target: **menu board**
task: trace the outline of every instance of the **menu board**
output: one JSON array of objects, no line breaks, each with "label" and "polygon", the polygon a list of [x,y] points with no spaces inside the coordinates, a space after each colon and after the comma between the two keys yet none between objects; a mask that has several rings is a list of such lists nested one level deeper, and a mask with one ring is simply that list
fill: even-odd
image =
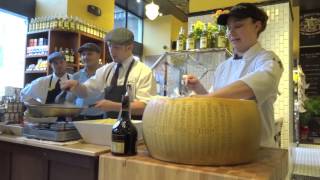
[{"label": "menu board", "polygon": [[315,10],[317,11],[302,12],[300,18],[300,46],[308,46],[319,45],[320,43],[320,9]]},{"label": "menu board", "polygon": [[300,49],[300,63],[306,77],[306,82],[310,84],[309,88],[306,91],[306,95],[309,97],[316,96],[320,96],[320,47],[315,47],[317,48],[304,48]]}]

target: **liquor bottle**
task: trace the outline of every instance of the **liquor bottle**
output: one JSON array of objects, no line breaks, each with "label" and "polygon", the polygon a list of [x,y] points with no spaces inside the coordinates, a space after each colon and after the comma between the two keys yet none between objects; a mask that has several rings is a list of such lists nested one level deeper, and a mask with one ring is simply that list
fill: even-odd
[{"label": "liquor bottle", "polygon": [[203,49],[208,48],[208,33],[207,28],[208,30],[208,24],[205,24],[204,30],[202,32],[200,39],[200,49]]},{"label": "liquor bottle", "polygon": [[70,22],[70,29],[71,31],[75,31],[76,29],[75,25],[75,21],[73,17],[71,15]]},{"label": "liquor bottle", "polygon": [[66,48],[65,51],[65,58],[67,63],[70,63],[70,53],[68,48]]},{"label": "liquor bottle", "polygon": [[74,63],[74,52],[72,48],[70,51],[69,57],[70,63]]},{"label": "liquor bottle", "polygon": [[35,31],[34,30],[34,18],[31,18],[29,25],[29,32]]},{"label": "liquor bottle", "polygon": [[65,30],[69,30],[70,28],[70,22],[68,17],[66,15],[63,19],[63,27]]},{"label": "liquor bottle", "polygon": [[52,21],[53,21],[52,26],[51,28],[54,29],[58,28],[58,18],[55,16]]},{"label": "liquor bottle", "polygon": [[180,29],[178,38],[176,46],[177,46],[176,49],[178,51],[186,50],[185,49],[185,39],[186,39],[184,34],[184,30],[182,26]]},{"label": "liquor bottle", "polygon": [[63,23],[64,25],[63,20],[62,16],[61,15],[59,18],[58,16],[58,29],[63,29],[63,25],[64,27]]},{"label": "liquor bottle", "polygon": [[45,30],[50,29],[50,24],[52,20],[53,19],[49,16],[45,17],[45,22],[44,29],[47,29]]},{"label": "liquor bottle", "polygon": [[35,24],[34,28],[35,26],[34,30],[37,31],[38,31],[40,26],[39,17],[36,17],[35,20]]},{"label": "liquor bottle", "polygon": [[194,25],[192,25],[192,27],[188,35],[187,41],[186,44],[186,49],[189,50],[195,49],[195,39],[193,31],[194,31]]},{"label": "liquor bottle", "polygon": [[136,148],[137,138],[137,130],[136,128],[131,121],[130,106],[130,87],[128,88],[127,86],[127,92],[123,97],[122,95],[122,100],[121,104],[122,104],[121,110],[119,114],[117,122],[113,125],[112,132],[112,138],[111,151],[113,155],[124,156],[131,156],[136,154],[137,152]]},{"label": "liquor bottle", "polygon": [[218,26],[219,30],[217,36],[217,47],[220,48],[225,48],[226,46],[226,40],[227,42],[225,31],[223,26]]}]

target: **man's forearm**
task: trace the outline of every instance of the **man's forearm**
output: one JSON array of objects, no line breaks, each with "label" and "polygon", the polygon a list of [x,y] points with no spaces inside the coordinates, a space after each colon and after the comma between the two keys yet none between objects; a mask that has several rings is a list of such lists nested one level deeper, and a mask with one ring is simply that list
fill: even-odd
[{"label": "man's forearm", "polygon": [[87,87],[81,84],[78,84],[77,86],[72,89],[71,88],[71,92],[78,96],[79,97],[84,98],[88,97],[88,94]]},{"label": "man's forearm", "polygon": [[243,82],[239,80],[229,85],[214,92],[207,95],[214,97],[226,98],[243,99],[251,99],[255,97],[255,95],[251,88],[246,84]]}]

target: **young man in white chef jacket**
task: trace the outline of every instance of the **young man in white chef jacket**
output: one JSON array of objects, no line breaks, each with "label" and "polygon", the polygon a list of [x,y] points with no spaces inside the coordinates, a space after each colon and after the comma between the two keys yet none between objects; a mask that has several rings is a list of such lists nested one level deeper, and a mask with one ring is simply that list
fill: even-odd
[{"label": "young man in white chef jacket", "polygon": [[198,94],[215,97],[241,99],[252,99],[256,100],[260,112],[262,123],[262,129],[260,145],[268,147],[276,147],[274,127],[274,114],[273,105],[277,98],[278,86],[283,70],[281,62],[275,54],[262,48],[258,41],[259,34],[266,29],[268,17],[264,11],[258,8],[254,4],[248,3],[240,3],[232,8],[229,13],[220,15],[217,20],[218,25],[227,26],[227,35],[229,40],[233,47],[234,55],[219,65],[216,70],[214,75],[212,89],[208,92],[194,75],[185,75],[184,78],[189,88]]}]

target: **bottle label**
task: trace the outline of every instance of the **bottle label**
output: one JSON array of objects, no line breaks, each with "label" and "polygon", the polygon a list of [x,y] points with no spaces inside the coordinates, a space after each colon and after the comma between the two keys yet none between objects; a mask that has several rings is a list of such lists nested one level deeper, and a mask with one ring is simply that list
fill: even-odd
[{"label": "bottle label", "polygon": [[217,41],[217,47],[222,48],[226,47],[226,38],[223,36],[218,36]]},{"label": "bottle label", "polygon": [[120,153],[124,154],[125,150],[124,152],[125,148],[124,149],[125,145],[124,142],[112,142],[111,147],[111,151],[115,153]]},{"label": "bottle label", "polygon": [[177,49],[176,47],[177,51],[182,51],[183,49],[183,41],[181,40],[177,40]]},{"label": "bottle label", "polygon": [[201,49],[206,48],[207,48],[207,44],[208,42],[206,37],[201,37],[200,40],[200,47]]},{"label": "bottle label", "polygon": [[188,38],[187,41],[186,49],[189,50],[195,49],[195,40],[192,38]]}]

